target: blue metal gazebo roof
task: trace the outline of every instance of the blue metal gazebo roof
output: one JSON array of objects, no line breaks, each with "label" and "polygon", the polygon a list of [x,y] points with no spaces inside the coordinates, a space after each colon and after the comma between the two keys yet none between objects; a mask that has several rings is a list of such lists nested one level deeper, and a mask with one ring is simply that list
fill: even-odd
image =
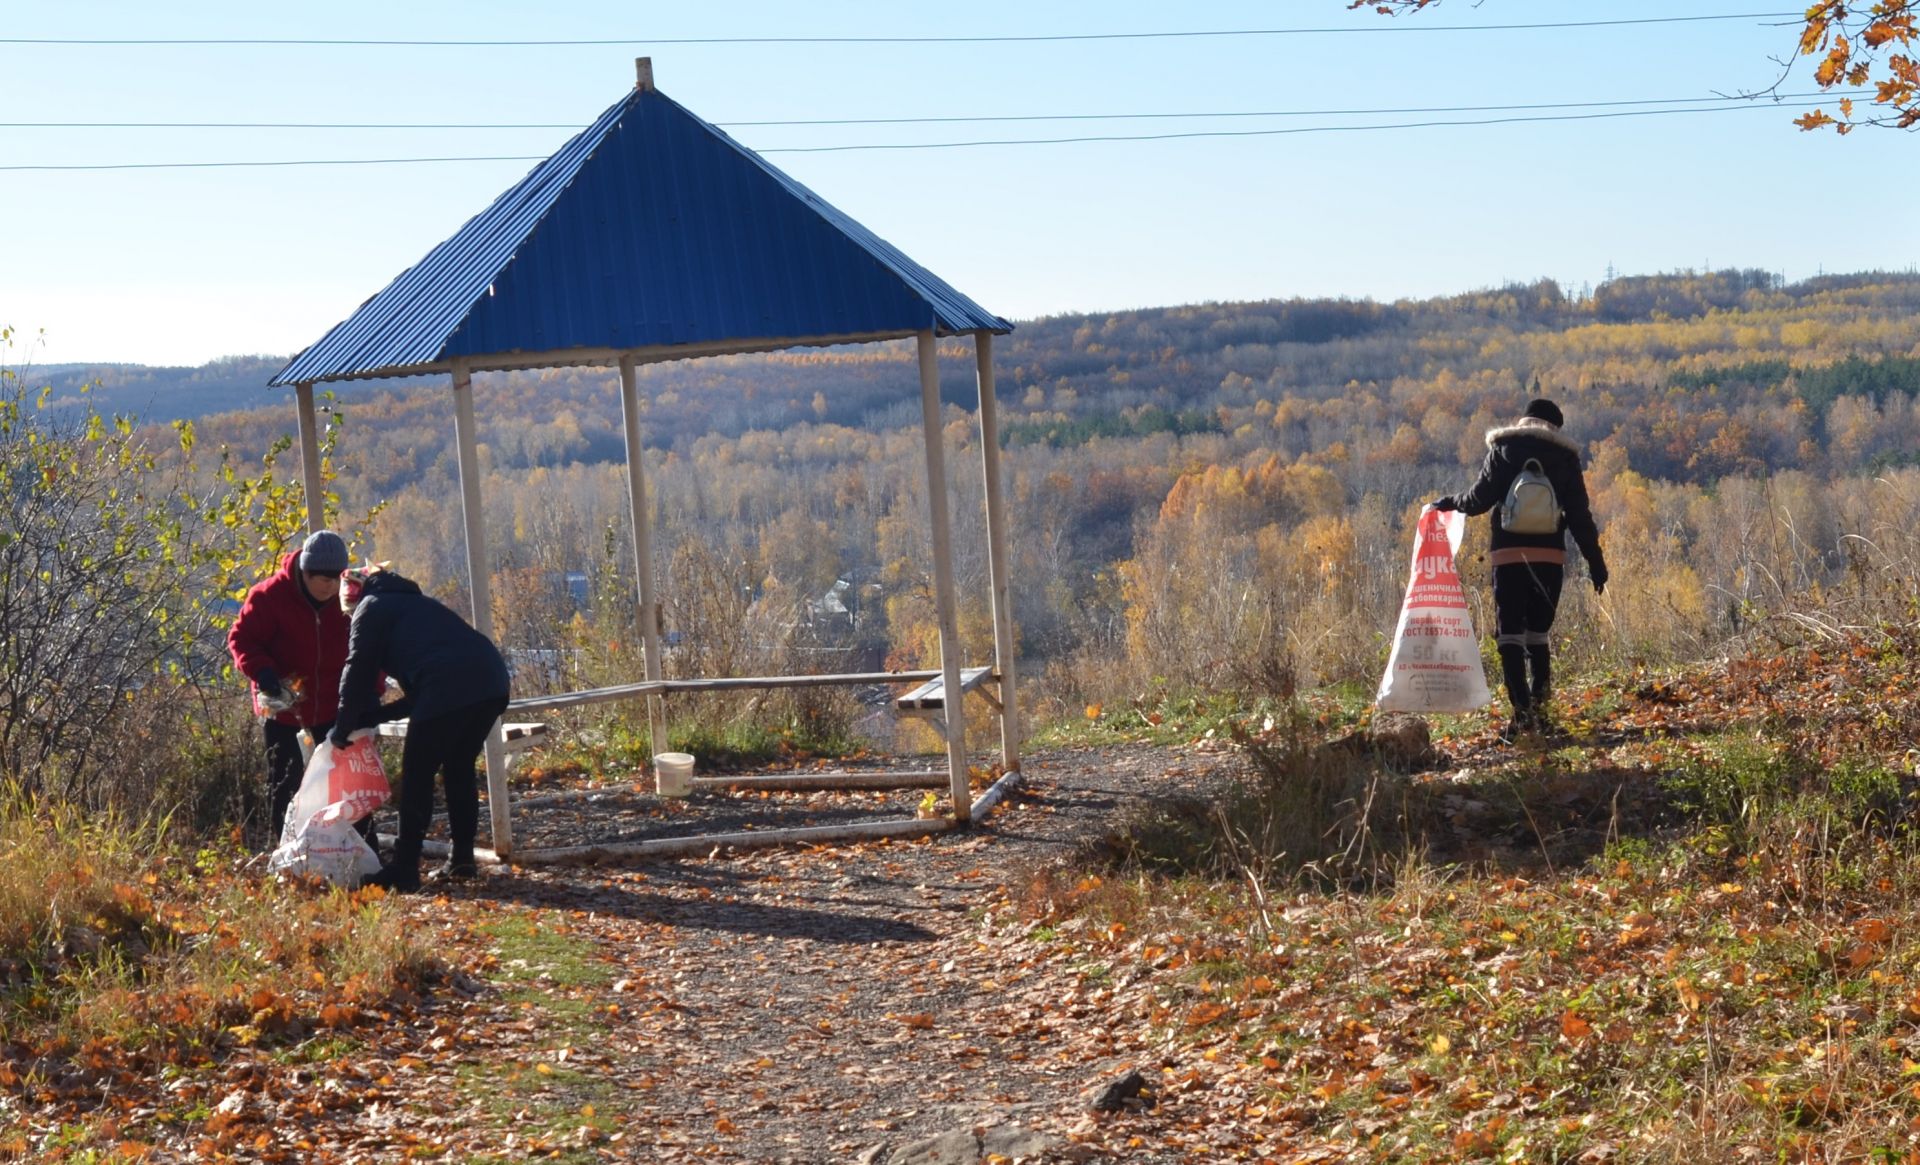
[{"label": "blue metal gazebo roof", "polygon": [[582,354],[685,348],[659,355],[694,355],[904,336],[919,333],[1010,332],[1013,325],[991,314],[835,207],[645,82],[275,375],[273,385],[442,371],[461,358],[474,368],[539,365],[538,354],[553,353],[557,363],[580,361]]}]

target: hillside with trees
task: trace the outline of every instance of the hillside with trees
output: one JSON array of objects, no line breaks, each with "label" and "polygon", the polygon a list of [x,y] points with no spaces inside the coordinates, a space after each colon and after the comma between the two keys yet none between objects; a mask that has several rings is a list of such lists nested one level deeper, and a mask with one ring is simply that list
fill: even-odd
[{"label": "hillside with trees", "polygon": [[[1385,656],[1416,504],[1462,485],[1479,459],[1483,435],[1538,390],[1565,404],[1570,434],[1586,444],[1595,505],[1621,586],[1605,608],[1577,593],[1564,615],[1575,658],[1663,661],[1705,652],[1816,595],[1882,603],[1907,559],[1920,498],[1920,277],[1908,272],[1831,275],[1787,285],[1763,270],[1625,276],[1572,296],[1550,280],[1426,300],[1217,303],[1027,321],[996,345],[1013,542],[1016,613],[1025,656],[1052,672],[1037,688],[1069,707],[1163,686],[1368,682]],[[740,667],[799,650],[814,660],[925,665],[933,640],[916,372],[909,343],[672,362],[640,369],[662,591],[684,668]],[[610,368],[483,375],[475,384],[500,629],[511,647],[564,651],[582,671],[564,682],[611,681],[636,668],[618,381]],[[445,383],[424,379],[340,386],[333,401],[341,515],[367,515],[371,550],[460,601],[465,565]],[[251,405],[198,417],[198,440],[250,465],[294,427],[289,395],[261,387],[276,362],[246,357],[195,369],[46,370],[54,408],[180,412],[212,400]],[[954,340],[940,350],[967,642],[976,660],[989,642],[971,347]],[[841,615],[821,618],[822,599],[844,579]]]},{"label": "hillside with trees", "polygon": [[[996,345],[1023,652],[1055,671],[1040,688],[1070,705],[1161,684],[1370,680],[1392,625],[1414,507],[1463,483],[1479,459],[1484,430],[1511,417],[1536,390],[1565,404],[1571,434],[1587,445],[1591,487],[1621,588],[1604,612],[1584,598],[1568,604],[1569,647],[1597,658],[1663,660],[1701,652],[1813,594],[1890,582],[1920,503],[1920,275],[1842,274],[1788,284],[1761,270],[1621,277],[1573,297],[1550,281],[1416,301],[1286,301],[1198,305],[1030,321]],[[683,631],[761,617],[756,642],[797,641],[905,664],[924,663],[932,639],[916,382],[910,345],[892,344],[657,364],[640,370],[668,623]],[[502,628],[515,645],[626,651],[631,604],[617,383],[609,368],[481,376],[476,389]],[[370,529],[377,555],[399,561],[439,592],[458,596],[464,568],[445,384],[421,381],[344,386],[335,401],[343,514],[385,505]],[[970,347],[950,341],[941,347],[968,644],[987,643]],[[199,437],[250,458],[292,429],[292,408],[284,403],[201,418]],[[844,578],[855,606],[837,626],[812,618],[813,604]],[[708,611],[719,592],[741,596],[742,611]]]}]

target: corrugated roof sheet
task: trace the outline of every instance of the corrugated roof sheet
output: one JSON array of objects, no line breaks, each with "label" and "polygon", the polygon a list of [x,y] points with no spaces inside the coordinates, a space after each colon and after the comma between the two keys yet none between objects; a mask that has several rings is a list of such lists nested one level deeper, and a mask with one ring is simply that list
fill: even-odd
[{"label": "corrugated roof sheet", "polygon": [[988,312],[845,214],[655,89],[636,89],[285,367],[270,382],[280,385],[376,374],[395,375],[448,359],[580,349],[730,344],[883,334],[1009,332],[1013,325]]}]

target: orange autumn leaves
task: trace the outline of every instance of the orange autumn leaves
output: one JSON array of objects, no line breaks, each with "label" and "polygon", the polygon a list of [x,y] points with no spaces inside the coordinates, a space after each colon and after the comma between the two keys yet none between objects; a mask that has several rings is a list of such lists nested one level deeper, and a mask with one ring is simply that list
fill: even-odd
[{"label": "orange autumn leaves", "polygon": [[[1868,6],[1841,0],[1824,0],[1809,7],[1798,45],[1799,56],[1820,56],[1813,78],[1823,89],[1842,84],[1857,87],[1874,85],[1872,104],[1880,109],[1874,116],[1856,119],[1854,102],[1846,97],[1839,102],[1841,116],[1838,120],[1820,110],[1811,111],[1794,122],[1804,130],[1832,127],[1844,135],[1856,124],[1882,124],[1904,129],[1920,123],[1920,63],[1901,49],[1913,43],[1916,33],[1914,0],[1881,0]],[[1885,68],[1880,78],[1873,76],[1877,65]]]}]

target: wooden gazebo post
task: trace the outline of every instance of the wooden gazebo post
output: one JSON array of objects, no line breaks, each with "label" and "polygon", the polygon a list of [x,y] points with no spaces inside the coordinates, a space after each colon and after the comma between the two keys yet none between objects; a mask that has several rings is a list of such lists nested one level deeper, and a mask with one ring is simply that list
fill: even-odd
[{"label": "wooden gazebo post", "polygon": [[[470,365],[463,360],[454,360],[452,367],[452,385],[470,593],[473,605],[473,626],[492,641],[494,637],[490,592],[490,568],[485,539]],[[510,856],[512,845],[505,750],[497,724],[488,734],[485,749],[489,810],[495,852],[503,861]]]},{"label": "wooden gazebo post", "polygon": [[313,386],[312,381],[303,381],[296,384],[296,389],[304,492],[309,534],[324,529],[324,500]]},{"label": "wooden gazebo post", "polygon": [[958,638],[947,479],[940,411],[936,342],[932,330],[918,332],[917,341],[934,568],[940,661],[944,694],[942,724],[946,740],[955,822],[963,825],[971,819],[971,798],[965,740],[964,690],[961,681],[961,646]]},{"label": "wooden gazebo post", "polygon": [[993,628],[995,672],[998,678],[1004,771],[1015,772],[1020,770],[1019,749],[1021,741],[1016,679],[1016,646],[1013,634],[1006,545],[1006,525],[997,428],[997,407],[991,333],[974,331],[988,542],[987,546]]},{"label": "wooden gazebo post", "polygon": [[[644,680],[655,681],[662,679],[661,649],[651,557],[650,518],[645,487],[635,356],[628,354],[618,358],[626,452],[628,487],[638,585],[639,621],[642,633]],[[648,696],[645,701],[648,712],[650,752],[655,755],[667,749],[662,702],[659,696]]]}]

